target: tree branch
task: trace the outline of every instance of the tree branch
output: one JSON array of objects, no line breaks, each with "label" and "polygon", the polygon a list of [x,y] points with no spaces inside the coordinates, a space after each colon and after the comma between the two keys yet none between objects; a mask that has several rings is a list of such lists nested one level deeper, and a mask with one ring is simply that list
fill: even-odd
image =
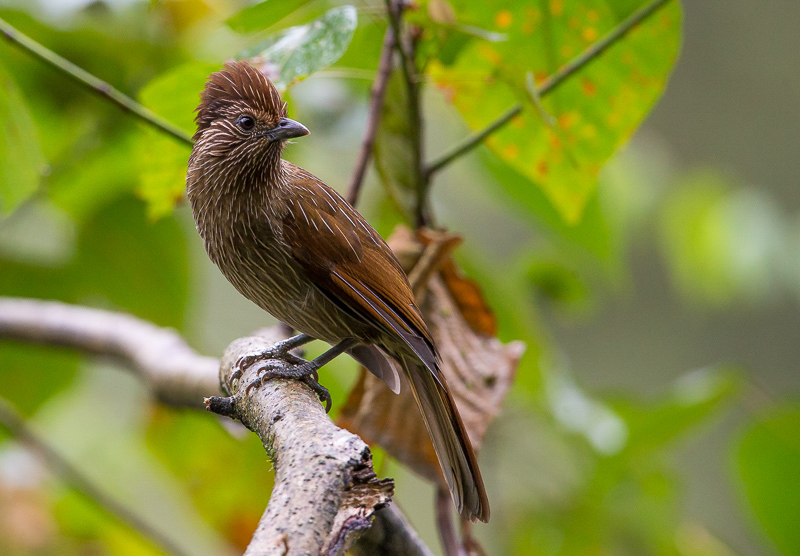
[{"label": "tree branch", "polygon": [[416,185],[416,192],[415,223],[417,227],[425,226],[428,220],[426,212],[427,203],[428,183],[427,175],[424,171],[423,152],[423,129],[420,98],[420,81],[418,77],[415,57],[416,42],[420,36],[415,35],[410,37],[402,33],[403,14],[405,7],[405,0],[386,0],[389,23],[396,37],[395,43],[396,49],[400,57],[400,65],[406,86],[408,111],[413,159],[412,163]]},{"label": "tree branch", "polygon": [[12,339],[32,343],[63,346],[94,354],[113,357],[135,371],[161,401],[174,406],[203,408],[203,397],[221,392],[218,377],[218,359],[199,355],[172,329],[163,328],[129,315],[56,302],[0,297],[0,339]]},{"label": "tree branch", "polygon": [[[626,35],[634,28],[671,0],[653,0],[638,9],[609,32],[594,43],[543,81],[538,88],[538,95],[541,99],[554,90],[567,79],[603,53],[611,46]],[[483,129],[469,136],[435,159],[426,166],[425,173],[428,178],[458,158],[469,152],[480,144],[489,136],[503,127],[521,112],[523,108],[522,104],[516,104]]]},{"label": "tree branch", "polygon": [[479,145],[490,135],[503,127],[521,112],[523,108],[521,104],[516,104],[495,120],[483,129],[467,137],[448,151],[436,159],[427,166],[425,172],[429,179],[437,172],[458,158],[466,154]]},{"label": "tree branch", "polygon": [[[246,555],[280,553],[284,550],[289,554],[344,554],[363,531],[370,527],[374,512],[390,502],[394,487],[392,479],[378,480],[373,470],[369,448],[358,436],[335,426],[325,413],[316,396],[306,385],[294,380],[274,379],[262,383],[258,368],[267,363],[270,367],[291,365],[284,360],[258,361],[243,371],[235,394],[229,398],[210,398],[207,403],[210,408],[237,419],[258,435],[275,465],[275,483],[268,506],[246,551]],[[284,338],[276,327],[263,331],[257,336],[242,338],[233,342],[223,356],[220,368],[220,380],[225,390],[231,391],[233,369],[242,358],[263,352]]]},{"label": "tree branch", "polygon": [[396,504],[392,504],[375,512],[375,519],[371,528],[360,538],[358,543],[350,551],[356,556],[393,555],[416,556],[433,556],[431,550],[423,543]]},{"label": "tree branch", "polygon": [[8,42],[63,73],[80,85],[92,92],[110,101],[126,112],[130,113],[145,123],[171,136],[181,142],[191,146],[193,142],[192,138],[181,129],[156,114],[136,101],[90,73],[23,34],[0,17],[0,33]]},{"label": "tree branch", "polygon": [[395,36],[391,26],[386,30],[378,67],[378,72],[371,88],[369,109],[366,130],[362,142],[357,162],[349,185],[346,199],[354,207],[357,203],[367,167],[370,161],[379,123],[387,85],[392,69],[392,64],[395,42]]},{"label": "tree branch", "polygon": [[[368,448],[358,437],[333,425],[312,391],[299,381],[271,380],[258,389],[241,388],[232,398],[210,397],[206,403],[217,412],[237,418],[259,435],[276,467],[275,488],[247,554],[301,553],[301,547],[315,546],[308,553],[342,554],[369,525],[374,510],[388,503],[392,484],[377,480],[372,470]],[[242,355],[261,351],[282,335],[279,328],[272,329],[269,336],[249,337],[234,341],[226,352],[221,365],[217,359],[196,354],[172,329],[162,328],[128,315],[56,302],[0,297],[0,338],[40,344],[64,346],[94,354],[113,357],[134,371],[162,401],[177,406],[202,407],[203,396],[222,394],[221,379],[228,389],[232,365]],[[391,506],[377,512],[376,520],[380,528],[367,534],[364,543],[382,542],[387,555],[429,556],[429,552],[396,508]],[[256,379],[256,364],[241,377],[240,384],[249,384]]]},{"label": "tree branch", "polygon": [[452,516],[452,504],[450,494],[448,490],[442,486],[438,486],[435,495],[435,510],[437,527],[445,556],[460,556],[464,553],[460,539],[453,525]]},{"label": "tree branch", "polygon": [[40,458],[51,470],[71,487],[96,503],[118,519],[154,543],[168,554],[179,555],[189,554],[181,549],[166,536],[124,505],[117,501],[96,485],[68,461],[52,448],[34,432],[8,401],[0,397],[0,423],[18,440],[25,445]]}]

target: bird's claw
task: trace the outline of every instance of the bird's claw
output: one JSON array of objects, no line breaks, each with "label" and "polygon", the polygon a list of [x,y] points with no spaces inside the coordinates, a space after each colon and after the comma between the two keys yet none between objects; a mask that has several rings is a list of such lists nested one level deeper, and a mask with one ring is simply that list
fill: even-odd
[{"label": "bird's claw", "polygon": [[239,358],[233,366],[233,370],[230,376],[230,381],[231,385],[242,376],[245,370],[253,364],[260,360],[283,359],[290,363],[297,363],[302,360],[291,351],[297,349],[311,338],[303,334],[280,341],[268,348],[258,353],[246,355]]},{"label": "bird's claw", "polygon": [[288,367],[272,364],[266,364],[257,370],[257,379],[247,386],[246,393],[248,394],[252,389],[257,388],[263,385],[269,380],[275,378],[281,378],[298,380],[311,388],[317,395],[320,400],[325,403],[326,409],[326,413],[330,411],[332,404],[332,398],[328,390],[318,382],[318,375],[316,366],[311,362],[307,362],[301,365],[293,367]]},{"label": "bird's claw", "polygon": [[[332,405],[332,398],[327,388],[321,385],[317,380],[318,379],[309,376],[302,381],[313,390],[317,395],[320,401],[324,402],[326,414],[330,412]],[[313,375],[318,376],[316,371],[313,371]]]},{"label": "bird's claw", "polygon": [[230,376],[230,382],[232,383],[241,378],[245,370],[257,361],[262,360],[274,359],[276,355],[274,350],[271,348],[255,354],[251,354],[240,357],[233,366],[233,370]]},{"label": "bird's claw", "polygon": [[275,377],[269,374],[270,371],[276,371],[281,370],[280,365],[272,362],[267,362],[256,370],[256,379],[247,386],[245,393],[249,395],[250,391],[265,384],[267,380]]}]

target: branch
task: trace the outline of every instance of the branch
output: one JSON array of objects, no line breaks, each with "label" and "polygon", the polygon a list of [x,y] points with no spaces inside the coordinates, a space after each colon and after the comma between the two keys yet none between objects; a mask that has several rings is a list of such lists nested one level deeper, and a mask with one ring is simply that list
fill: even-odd
[{"label": "branch", "polygon": [[424,171],[423,154],[423,138],[420,93],[420,82],[417,73],[415,50],[419,35],[415,33],[410,37],[402,35],[402,19],[407,0],[386,0],[389,23],[396,37],[395,45],[400,58],[400,65],[407,92],[408,113],[410,128],[410,138],[413,151],[412,169],[415,176],[416,193],[415,222],[417,227],[421,227],[427,224],[428,220],[426,212],[427,204],[428,182],[427,175]]},{"label": "branch", "polygon": [[8,401],[0,397],[0,423],[15,437],[30,450],[40,457],[55,474],[60,477],[71,487],[99,505],[122,522],[149,539],[168,554],[180,555],[187,554],[167,537],[125,506],[117,501],[96,485],[50,446],[34,432]]},{"label": "branch", "polygon": [[[538,88],[538,95],[541,99],[554,90],[567,79],[603,53],[611,46],[625,36],[634,28],[671,0],[652,0],[637,10],[608,33],[587,48],[581,53],[544,80]],[[469,136],[438,157],[426,167],[425,173],[428,178],[456,159],[467,153],[483,142],[490,135],[503,127],[521,112],[524,107],[520,104],[516,104],[483,129]]]},{"label": "branch", "polygon": [[392,61],[395,43],[395,34],[390,26],[386,31],[380,57],[378,71],[371,89],[369,110],[366,130],[363,138],[359,155],[351,180],[346,198],[351,205],[355,206],[358,200],[368,164],[371,157],[379,123],[387,85],[392,69]]},{"label": "branch", "polygon": [[126,112],[130,113],[144,122],[182,142],[191,146],[193,142],[192,138],[181,129],[157,115],[147,108],[105,82],[23,34],[0,17],[0,34],[10,43],[68,76],[74,81],[94,93],[110,101]]},{"label": "branch", "polygon": [[172,329],[163,328],[129,315],[56,302],[0,297],[0,339],[12,339],[25,342],[69,347],[94,354],[113,357],[136,372],[160,400],[174,406],[202,408],[203,397],[221,392],[218,377],[218,359],[199,355]]},{"label": "branch", "polygon": [[432,552],[421,540],[403,514],[394,503],[375,512],[375,519],[371,528],[361,537],[356,545],[350,551],[356,556],[392,555],[415,556],[433,556]]},{"label": "branch", "polygon": [[429,179],[437,172],[449,164],[456,159],[467,153],[482,143],[487,137],[503,127],[521,112],[523,108],[521,104],[516,104],[495,120],[483,129],[467,137],[431,163],[427,166],[425,172]]},{"label": "branch", "polygon": [[[209,409],[237,419],[258,435],[275,465],[275,482],[268,506],[246,551],[246,555],[281,553],[343,555],[363,532],[370,527],[374,511],[390,503],[394,488],[392,479],[378,480],[373,470],[369,448],[358,436],[335,426],[327,416],[315,394],[307,386],[295,380],[273,379],[262,383],[258,368],[265,364],[272,367],[290,365],[282,360],[259,361],[245,370],[238,382],[238,390],[231,398],[208,398],[207,403]],[[246,356],[264,352],[283,338],[277,329],[262,330],[261,335],[242,338],[233,342],[224,353],[220,370],[220,380],[230,392],[233,371],[238,361]]]},{"label": "branch", "polygon": [[[283,554],[285,533],[292,555],[301,544],[311,544],[332,554],[342,553],[369,524],[373,509],[387,502],[387,483],[375,479],[365,444],[356,436],[335,427],[327,417],[312,391],[298,381],[272,380],[251,393],[244,388],[232,398],[210,397],[207,404],[217,412],[238,417],[261,437],[275,463],[277,473],[272,497],[248,553],[253,554],[275,540],[281,543],[279,549],[272,547],[272,552]],[[228,384],[232,363],[241,355],[269,346],[270,339],[261,336],[237,340],[227,349],[222,366],[216,358],[201,356],[192,350],[174,330],[162,328],[128,315],[56,302],[0,297],[0,338],[39,344],[64,346],[94,354],[113,357],[134,371],[162,401],[172,405],[200,408],[204,396],[221,394],[220,377]],[[376,513],[379,530],[369,532],[364,542],[375,542],[376,537],[384,539],[382,554],[402,556],[426,556],[430,554],[396,508],[391,506]],[[257,370],[250,368],[242,377],[240,384],[249,384]]]},{"label": "branch", "polygon": [[385,0],[389,22],[389,26],[394,32],[396,49],[400,58],[400,66],[406,82],[412,87],[416,84],[414,77],[415,71],[413,67],[414,62],[404,43],[402,33],[402,14],[405,6],[403,0]]}]

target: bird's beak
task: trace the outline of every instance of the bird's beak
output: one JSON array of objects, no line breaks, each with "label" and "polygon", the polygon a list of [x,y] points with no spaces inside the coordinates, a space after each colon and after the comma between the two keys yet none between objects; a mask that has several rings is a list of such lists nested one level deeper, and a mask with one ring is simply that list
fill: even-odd
[{"label": "bird's beak", "polygon": [[307,135],[310,133],[308,129],[305,126],[298,122],[287,118],[281,118],[277,126],[262,133],[262,136],[267,137],[270,141],[283,140],[294,138]]}]

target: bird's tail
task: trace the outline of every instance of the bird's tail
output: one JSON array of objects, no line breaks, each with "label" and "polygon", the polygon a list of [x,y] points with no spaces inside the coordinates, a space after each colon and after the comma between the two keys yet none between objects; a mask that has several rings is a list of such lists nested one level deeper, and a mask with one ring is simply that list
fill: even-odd
[{"label": "bird's tail", "polygon": [[437,380],[433,373],[414,357],[405,355],[397,357],[402,365],[423,418],[455,505],[461,515],[471,520],[488,521],[490,512],[489,505],[482,478],[473,449],[452,397],[446,384]]}]

